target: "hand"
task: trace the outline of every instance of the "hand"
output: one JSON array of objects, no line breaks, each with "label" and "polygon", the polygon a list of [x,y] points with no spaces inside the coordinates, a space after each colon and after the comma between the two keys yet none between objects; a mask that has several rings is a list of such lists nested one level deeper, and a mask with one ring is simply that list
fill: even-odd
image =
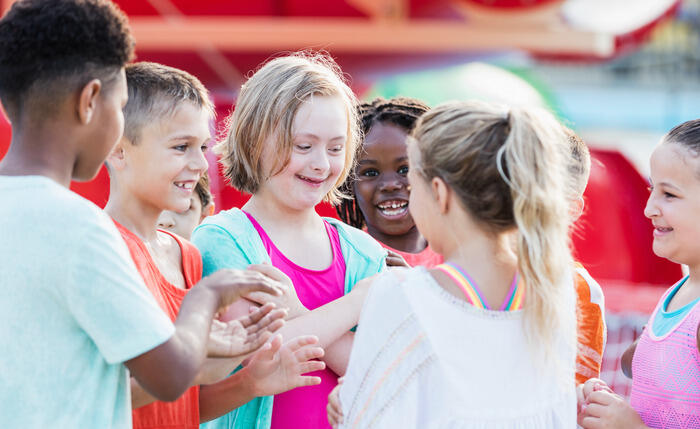
[{"label": "hand", "polygon": [[286,286],[286,288],[281,296],[273,296],[268,293],[260,292],[254,292],[250,293],[245,296],[249,300],[259,304],[273,303],[279,308],[285,308],[288,312],[287,319],[293,319],[309,311],[307,310],[299,300],[291,280],[283,272],[269,264],[249,265],[248,270],[260,273]]},{"label": "hand", "polygon": [[585,383],[577,385],[577,413],[579,420],[579,425],[582,417],[582,413],[581,412],[583,407],[588,404],[588,396],[595,391],[602,390],[608,391],[610,393],[614,393],[604,381],[600,379],[596,378],[590,378]]},{"label": "hand", "polygon": [[643,422],[636,412],[622,397],[607,390],[596,390],[588,396],[588,405],[584,405],[582,411],[583,415],[580,424],[585,429],[637,429],[648,428]]},{"label": "hand", "polygon": [[406,267],[411,268],[411,267],[400,254],[390,250],[387,250],[388,254],[386,258],[386,265],[389,267]]},{"label": "hand", "polygon": [[268,396],[278,394],[298,387],[321,384],[320,376],[303,376],[303,374],[324,369],[325,363],[314,359],[320,359],[324,353],[322,348],[315,346],[319,339],[313,336],[302,336],[294,338],[282,346],[281,334],[276,336],[252,356],[244,369],[256,396]]},{"label": "hand", "polygon": [[285,310],[274,309],[274,304],[267,304],[259,308],[255,309],[248,315],[225,323],[215,319],[212,323],[207,347],[209,357],[242,357],[261,347],[272,335],[284,325],[284,318],[286,314]]},{"label": "hand", "polygon": [[227,306],[241,297],[252,292],[264,292],[273,296],[281,296],[287,287],[287,286],[259,272],[248,270],[223,269],[203,279],[198,283],[198,287],[210,290],[218,296],[219,300],[219,311],[225,310]]},{"label": "hand", "polygon": [[334,429],[344,422],[343,421],[342,407],[340,403],[339,394],[340,387],[343,381],[343,377],[338,379],[338,385],[333,389],[329,395],[328,399],[327,412],[327,418],[329,423]]}]

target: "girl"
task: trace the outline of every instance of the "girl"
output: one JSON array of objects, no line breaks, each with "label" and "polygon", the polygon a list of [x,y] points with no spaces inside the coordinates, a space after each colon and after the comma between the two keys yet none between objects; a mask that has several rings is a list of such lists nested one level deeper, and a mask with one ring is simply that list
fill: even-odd
[{"label": "girl", "polygon": [[428,110],[428,106],[418,100],[398,97],[388,100],[378,98],[370,103],[365,103],[360,106],[360,112],[365,138],[359,153],[358,165],[343,186],[343,190],[353,197],[343,200],[337,208],[338,215],[345,222],[357,228],[367,228],[367,232],[389,251],[388,265],[422,265],[431,267],[442,262],[442,257],[431,249],[427,242],[417,229],[409,211],[408,205],[410,189],[407,178],[408,162],[406,151],[406,140],[417,119]]},{"label": "girl", "polygon": [[408,145],[411,212],[418,228],[446,263],[429,270],[423,267],[392,270],[374,280],[363,309],[345,381],[339,389],[345,428],[410,428],[441,427],[468,428],[566,428],[575,426],[576,416],[574,377],[575,316],[568,237],[569,210],[566,141],[561,127],[549,114],[476,102],[439,105],[420,118]]},{"label": "girl", "polygon": [[653,223],[653,250],[657,255],[688,266],[690,273],[674,285],[663,295],[639,339],[622,356],[622,370],[633,379],[630,405],[614,393],[600,380],[589,380],[583,387],[580,399],[583,405],[580,415],[581,425],[585,428],[675,428],[700,427],[700,255],[700,224],[697,217],[700,212],[700,120],[692,120],[677,126],[668,133],[652,154],[650,162],[650,194],[644,213]]},{"label": "girl", "polygon": [[[321,385],[295,390],[275,397],[259,398],[215,422],[210,427],[282,428],[295,427],[328,427],[325,410],[327,396],[345,370],[354,335],[350,330],[356,325],[364,295],[363,289],[349,293],[355,282],[384,270],[386,252],[368,235],[336,220],[320,218],[314,207],[322,201],[337,202],[341,195],[337,188],[344,182],[351,168],[360,136],[354,94],[340,77],[340,71],[332,60],[322,55],[296,54],[269,61],[243,85],[234,112],[229,119],[229,134],[215,149],[221,157],[225,175],[235,187],[253,195],[242,208],[225,211],[208,218],[194,231],[193,240],[203,254],[204,276],[222,268],[239,267],[267,262],[278,268],[292,280],[291,293],[275,304],[289,309],[287,325],[281,331],[285,338],[295,337],[300,333],[316,335],[326,352],[324,360],[329,368],[318,373],[322,380]],[[248,298],[259,303],[274,301],[275,297],[256,293]],[[274,275],[269,268],[258,267],[269,274]]]}]

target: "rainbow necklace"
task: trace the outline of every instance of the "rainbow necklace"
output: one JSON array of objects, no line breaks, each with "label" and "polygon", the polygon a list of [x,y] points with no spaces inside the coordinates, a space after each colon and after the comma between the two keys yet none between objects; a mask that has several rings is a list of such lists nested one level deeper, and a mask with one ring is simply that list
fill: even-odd
[{"label": "rainbow necklace", "polygon": [[[462,290],[466,298],[473,306],[483,309],[492,310],[487,304],[473,279],[463,270],[458,265],[448,262],[435,266],[435,268],[440,270],[449,276]],[[514,311],[522,308],[522,304],[524,292],[524,287],[518,285],[518,274],[516,273],[511,284],[510,289],[499,311]]]}]

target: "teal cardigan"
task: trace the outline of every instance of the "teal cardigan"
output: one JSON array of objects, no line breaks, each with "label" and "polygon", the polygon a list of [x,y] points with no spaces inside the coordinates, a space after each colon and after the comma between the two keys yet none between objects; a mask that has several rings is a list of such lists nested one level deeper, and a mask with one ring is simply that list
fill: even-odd
[{"label": "teal cardigan", "polygon": [[[245,269],[248,265],[270,262],[270,258],[258,233],[246,215],[240,210],[235,208],[207,218],[194,232],[191,240],[201,252],[203,263],[203,276],[207,276],[220,269],[226,268]],[[338,230],[341,249],[346,265],[344,290],[347,294],[357,282],[385,270],[386,250],[366,233],[332,218],[323,218]],[[219,418],[200,425],[200,429],[269,429],[271,419],[273,396],[257,398]]]}]

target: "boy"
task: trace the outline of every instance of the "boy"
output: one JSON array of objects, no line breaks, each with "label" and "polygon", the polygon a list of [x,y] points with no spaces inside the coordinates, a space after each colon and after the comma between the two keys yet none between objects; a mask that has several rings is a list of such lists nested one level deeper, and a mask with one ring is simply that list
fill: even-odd
[{"label": "boy", "polygon": [[209,188],[209,180],[206,171],[201,177],[196,186],[193,194],[190,200],[190,205],[188,209],[182,212],[176,212],[167,210],[162,212],[158,220],[158,227],[178,235],[188,240],[190,240],[193,231],[202,221],[206,217],[213,214],[215,209],[215,204]]},{"label": "boy", "polygon": [[266,290],[278,295],[284,286],[256,272],[231,271],[209,279],[186,296],[175,325],[163,314],[143,284],[113,223],[100,209],[67,189],[71,180],[91,180],[123,132],[122,108],[127,100],[124,65],[133,56],[133,43],[125,16],[107,0],[26,0],[17,2],[0,21],[0,98],[13,127],[11,147],[0,165],[0,195],[4,201],[23,201],[19,204],[0,204],[0,316],[0,334],[4,347],[0,360],[0,414],[4,428],[130,428],[131,424],[127,370],[148,392],[162,400],[174,400],[186,389],[200,369],[207,354],[207,339],[214,314],[250,290]]},{"label": "boy", "polygon": [[[192,244],[177,235],[158,230],[158,220],[163,210],[181,212],[191,208],[194,193],[208,167],[204,154],[211,139],[209,125],[215,111],[206,90],[195,77],[181,70],[155,63],[139,62],[126,66],[126,76],[129,100],[124,109],[125,119],[124,135],[108,158],[110,178],[110,197],[105,210],[115,221],[147,286],[161,307],[171,318],[175,318],[183,296],[201,279],[202,271],[201,255]],[[200,387],[194,386],[174,403],[156,402],[137,385],[131,384],[134,389],[133,407],[134,428],[197,428],[200,420]],[[213,363],[220,375],[218,379],[224,378],[240,363],[241,359]],[[286,377],[277,377],[276,382],[285,386],[306,380],[291,368]],[[273,330],[282,326],[284,311],[275,309],[264,318],[274,322],[267,327]],[[230,327],[242,332],[240,324],[247,327],[250,316],[245,316],[242,323],[229,322]],[[234,383],[229,389],[239,394],[243,387]],[[254,314],[267,313],[273,306],[264,306]],[[252,381],[257,384],[265,374]],[[269,332],[260,336],[266,340]]]},{"label": "boy", "polygon": [[[599,378],[606,339],[606,328],[604,318],[604,297],[601,287],[590,275],[581,264],[577,262],[574,279],[577,296],[577,343],[576,380],[577,384],[583,383],[590,378]],[[572,207],[573,223],[581,216],[584,206],[583,194],[587,185],[590,174],[590,153],[585,143],[571,130],[565,127],[571,156],[570,163],[568,169],[574,182]]]}]

